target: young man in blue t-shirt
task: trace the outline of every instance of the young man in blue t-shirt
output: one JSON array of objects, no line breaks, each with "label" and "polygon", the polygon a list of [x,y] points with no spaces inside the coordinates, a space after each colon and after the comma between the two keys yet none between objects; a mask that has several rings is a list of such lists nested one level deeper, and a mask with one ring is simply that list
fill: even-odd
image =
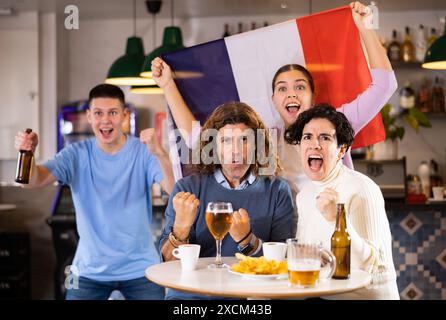
[{"label": "young man in blue t-shirt", "polygon": [[[164,289],[144,278],[144,271],[149,266],[160,262],[160,256],[153,243],[150,225],[152,216],[151,191],[152,184],[157,181],[168,194],[172,191],[174,182],[169,156],[157,141],[154,129],[148,129],[141,131],[139,140],[123,133],[123,125],[128,111],[125,107],[125,99],[121,88],[108,84],[100,84],[90,91],[87,118],[92,127],[95,137],[69,145],[43,165],[33,165],[30,187],[38,187],[47,185],[56,181],[70,186],[76,213],[76,218],[79,241],[71,269],[72,275],[78,278],[78,285],[67,291],[66,299],[107,299],[113,290],[120,290],[126,299],[163,299]],[[20,150],[35,150],[38,143],[38,136],[34,132],[29,134],[21,132],[15,137],[15,149]]]}]

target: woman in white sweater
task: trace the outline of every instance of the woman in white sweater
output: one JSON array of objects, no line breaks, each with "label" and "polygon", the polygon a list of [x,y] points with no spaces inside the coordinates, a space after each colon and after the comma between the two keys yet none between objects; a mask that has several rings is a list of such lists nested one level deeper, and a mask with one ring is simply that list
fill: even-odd
[{"label": "woman in white sweater", "polygon": [[398,289],[396,283],[396,274],[392,257],[391,236],[389,223],[386,215],[383,196],[378,186],[366,176],[349,168],[342,164],[342,159],[353,141],[354,132],[350,124],[345,116],[330,106],[317,106],[301,114],[296,122],[287,129],[285,137],[288,143],[300,145],[301,164],[306,175],[312,182],[298,194],[296,200],[299,214],[297,238],[307,242],[322,242],[323,246],[330,250],[330,240],[335,228],[336,214],[336,203],[344,202],[347,215],[347,229],[351,237],[351,269],[362,269],[372,274],[372,286],[342,295],[333,296],[333,298],[360,299],[399,299]]}]

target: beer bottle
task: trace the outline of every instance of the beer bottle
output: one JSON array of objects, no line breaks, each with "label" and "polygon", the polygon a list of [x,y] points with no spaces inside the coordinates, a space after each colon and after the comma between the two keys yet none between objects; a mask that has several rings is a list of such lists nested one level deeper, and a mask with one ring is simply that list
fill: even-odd
[{"label": "beer bottle", "polygon": [[336,227],[334,232],[331,238],[331,250],[336,258],[336,268],[334,273],[332,277],[335,279],[348,279],[350,276],[350,262],[351,240],[350,236],[347,231],[346,220],[345,208],[343,203],[339,203],[337,206],[337,212]]},{"label": "beer bottle", "polygon": [[[33,156],[33,152],[29,150],[20,150],[18,155],[15,180],[18,183],[24,184],[28,184],[31,175],[31,171]],[[32,129],[27,128],[26,131],[28,134],[32,132]]]}]

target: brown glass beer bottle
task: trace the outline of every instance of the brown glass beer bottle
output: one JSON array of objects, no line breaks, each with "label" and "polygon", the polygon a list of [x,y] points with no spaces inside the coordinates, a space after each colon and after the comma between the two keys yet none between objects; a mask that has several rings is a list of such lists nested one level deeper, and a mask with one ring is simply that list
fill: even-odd
[{"label": "brown glass beer bottle", "polygon": [[[20,150],[18,155],[15,180],[18,183],[24,184],[28,184],[31,174],[32,163],[33,157],[33,152],[29,150]],[[27,128],[26,131],[28,134],[32,132],[32,129]]]},{"label": "brown glass beer bottle", "polygon": [[346,220],[346,215],[344,205],[342,202],[337,205],[337,214],[336,227],[334,232],[331,238],[331,250],[336,258],[336,268],[332,278],[337,279],[348,279],[350,276],[350,262],[351,240],[350,236],[347,231]]}]

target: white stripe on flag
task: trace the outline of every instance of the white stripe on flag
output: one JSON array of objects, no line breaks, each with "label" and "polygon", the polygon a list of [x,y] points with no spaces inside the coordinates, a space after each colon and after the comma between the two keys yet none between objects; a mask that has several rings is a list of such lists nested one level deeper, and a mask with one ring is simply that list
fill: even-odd
[{"label": "white stripe on flag", "polygon": [[183,177],[177,142],[177,138],[175,134],[174,123],[168,105],[166,105],[166,116],[167,114],[166,121],[168,130],[169,156],[172,163],[172,167],[175,181],[177,181]]},{"label": "white stripe on flag", "polygon": [[297,28],[296,20],[291,20],[285,22],[256,30],[224,38],[239,95],[240,101],[244,102],[251,106],[257,111],[267,127],[277,127],[282,122],[271,101],[272,91],[271,82],[278,68],[286,64],[296,63],[305,66],[304,56],[299,34]]}]

